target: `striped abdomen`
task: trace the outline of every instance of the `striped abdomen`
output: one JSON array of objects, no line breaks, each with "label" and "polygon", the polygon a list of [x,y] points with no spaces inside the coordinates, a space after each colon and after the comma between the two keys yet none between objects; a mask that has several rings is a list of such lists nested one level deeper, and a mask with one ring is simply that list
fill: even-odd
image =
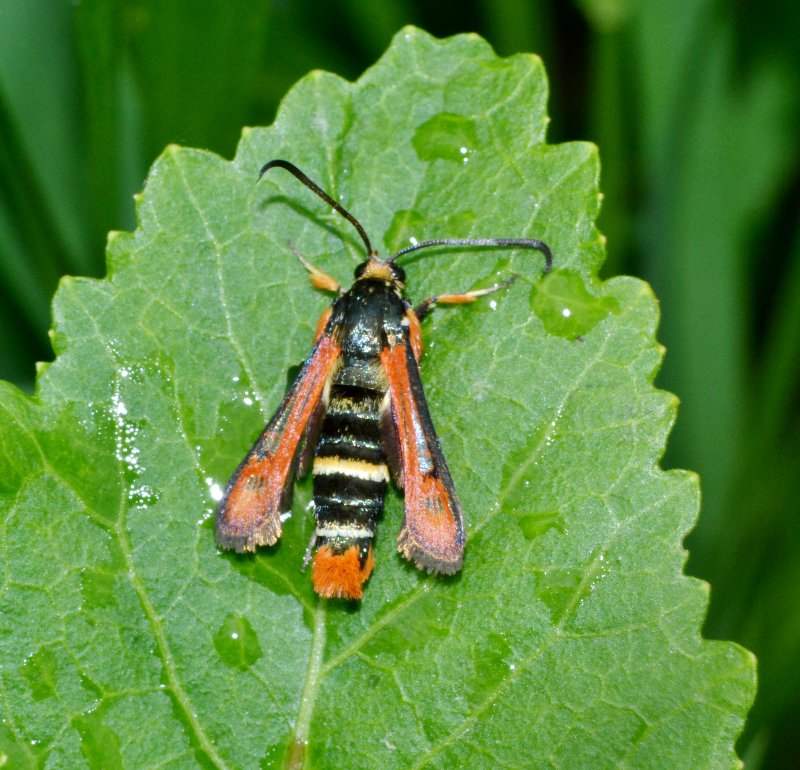
[{"label": "striped abdomen", "polygon": [[313,463],[313,490],[316,525],[316,547],[313,575],[314,585],[320,596],[358,598],[361,594],[361,585],[368,578],[372,568],[372,543],[376,522],[382,511],[389,473],[381,438],[381,405],[385,394],[374,389],[347,384],[332,384]]}]

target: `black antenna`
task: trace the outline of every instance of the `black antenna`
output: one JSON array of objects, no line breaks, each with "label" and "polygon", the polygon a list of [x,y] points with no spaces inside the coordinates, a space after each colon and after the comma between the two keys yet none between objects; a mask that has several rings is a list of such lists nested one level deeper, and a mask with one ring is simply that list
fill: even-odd
[{"label": "black antenna", "polygon": [[264,164],[259,173],[259,180],[270,169],[276,167],[282,168],[290,172],[301,182],[315,193],[334,209],[347,219],[356,228],[364,243],[370,257],[377,256],[364,229],[355,217],[323,190],[300,170],[297,166],[286,160],[276,159]]},{"label": "black antenna", "polygon": [[553,258],[551,250],[547,244],[538,239],[516,238],[474,239],[455,239],[446,238],[429,240],[414,244],[404,248],[392,255],[387,261],[391,263],[401,256],[417,250],[433,246],[490,246],[518,246],[536,249],[543,253],[546,264],[544,272],[548,273],[552,267]]}]

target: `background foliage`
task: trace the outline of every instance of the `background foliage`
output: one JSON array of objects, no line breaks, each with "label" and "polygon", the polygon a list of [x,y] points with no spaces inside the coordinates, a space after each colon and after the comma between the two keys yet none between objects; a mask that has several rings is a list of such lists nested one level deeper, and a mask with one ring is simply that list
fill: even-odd
[{"label": "background foliage", "polygon": [[796,727],[800,712],[800,488],[797,398],[800,342],[800,257],[798,148],[800,100],[796,5],[786,0],[736,8],[699,0],[681,4],[600,0],[572,4],[510,1],[452,5],[352,0],[338,4],[228,2],[47,2],[43,0],[7,0],[0,7],[0,293],[0,375],[32,388],[34,361],[52,357],[47,340],[50,298],[60,274],[102,275],[105,232],[133,227],[132,194],[140,189],[148,166],[168,142],[200,146],[231,156],[243,124],[267,124],[288,84],[314,66],[354,77],[379,54],[402,23],[416,23],[437,35],[478,30],[503,56],[524,49],[541,53],[551,78],[551,141],[592,138],[601,145],[605,206],[600,225],[609,238],[608,274],[629,271],[649,279],[664,305],[660,337],[670,350],[658,384],[680,395],[683,405],[666,464],[699,470],[704,481],[703,517],[690,540],[690,571],[713,582],[707,636],[737,639],[760,656],[760,693],[741,746],[750,767],[794,767],[800,752]]}]

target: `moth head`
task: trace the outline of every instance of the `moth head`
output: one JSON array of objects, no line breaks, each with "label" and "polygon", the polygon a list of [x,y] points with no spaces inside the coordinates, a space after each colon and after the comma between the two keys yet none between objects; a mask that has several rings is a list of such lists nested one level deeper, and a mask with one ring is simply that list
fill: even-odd
[{"label": "moth head", "polygon": [[375,255],[371,255],[369,259],[363,262],[356,267],[354,273],[355,279],[376,280],[387,281],[404,287],[406,275],[402,267],[393,263],[381,259]]}]

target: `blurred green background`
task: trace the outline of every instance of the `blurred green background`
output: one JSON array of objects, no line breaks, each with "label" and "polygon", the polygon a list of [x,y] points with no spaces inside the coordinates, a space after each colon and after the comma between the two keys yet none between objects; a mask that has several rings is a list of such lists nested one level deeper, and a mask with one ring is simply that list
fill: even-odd
[{"label": "blurred green background", "polygon": [[794,0],[770,0],[758,4],[613,0],[464,0],[431,4],[413,0],[344,0],[340,2],[221,0],[0,0],[0,376],[32,390],[35,360],[49,360],[50,300],[62,273],[103,276],[106,231],[134,228],[132,195],[140,190],[149,165],[168,142],[205,147],[231,158],[242,126],[269,124],[286,89],[310,68],[323,68],[354,79],[379,56],[400,26],[411,22],[439,36],[476,30],[502,55],[531,50],[543,56],[551,81],[551,142],[589,138],[600,144],[605,200],[600,226],[608,237],[609,260],[604,274],[633,273],[651,281],[662,303],[661,340],[670,351],[657,384],[680,395],[682,405],[664,465],[700,471],[704,493],[702,520],[687,542],[691,555],[687,570],[713,583],[706,636],[738,640],[759,655],[760,692],[739,747],[749,768],[799,768],[800,758],[800,448],[797,404],[800,354],[800,8]]}]

